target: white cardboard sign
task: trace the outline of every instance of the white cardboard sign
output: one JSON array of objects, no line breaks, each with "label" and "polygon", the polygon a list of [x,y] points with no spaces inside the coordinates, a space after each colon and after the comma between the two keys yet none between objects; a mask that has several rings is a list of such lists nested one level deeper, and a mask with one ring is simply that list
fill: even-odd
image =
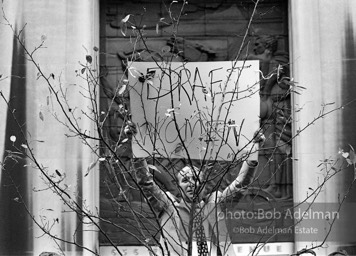
[{"label": "white cardboard sign", "polygon": [[232,160],[243,153],[257,130],[259,126],[259,61],[241,61],[235,62],[228,61],[224,62],[193,62],[189,63],[175,62],[168,63],[142,62],[130,62],[129,71],[130,96],[132,119],[138,129],[138,133],[133,141],[133,152],[135,157],[146,157],[153,154],[157,157],[180,158],[185,158],[189,157],[193,159],[216,160]]}]

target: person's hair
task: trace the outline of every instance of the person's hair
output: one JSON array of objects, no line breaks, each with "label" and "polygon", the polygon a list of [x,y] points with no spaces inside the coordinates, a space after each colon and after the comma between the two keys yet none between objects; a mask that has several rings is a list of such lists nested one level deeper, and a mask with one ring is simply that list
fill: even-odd
[{"label": "person's hair", "polygon": [[200,180],[199,178],[200,181],[203,175],[202,171],[197,167],[193,165],[185,165],[185,166],[175,173],[175,176],[178,180],[178,174],[179,174],[183,171],[187,170],[188,168],[189,170],[193,169],[194,173],[194,175],[199,175]]},{"label": "person's hair", "polygon": [[276,36],[266,35],[261,35],[257,37],[256,40],[258,40],[258,39],[264,44],[265,48],[271,50],[272,53],[276,52],[278,48],[278,38],[277,40]]}]

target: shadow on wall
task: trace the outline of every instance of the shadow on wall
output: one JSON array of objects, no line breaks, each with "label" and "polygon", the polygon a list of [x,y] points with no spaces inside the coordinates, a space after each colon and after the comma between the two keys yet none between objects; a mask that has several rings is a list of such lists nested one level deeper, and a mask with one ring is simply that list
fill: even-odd
[{"label": "shadow on wall", "polygon": [[[26,165],[26,160],[18,156],[11,155],[10,151],[15,151],[15,147],[20,149],[23,142],[23,136],[18,125],[21,124],[24,132],[26,129],[26,97],[25,78],[26,74],[25,63],[25,55],[22,48],[18,46],[18,43],[14,37],[12,60],[11,83],[9,106],[6,123],[5,145],[2,159],[5,168],[1,171],[0,198],[0,254],[12,254],[19,252],[32,251],[32,233],[28,227],[32,227],[32,222],[24,207],[24,203],[28,206],[30,196],[28,186],[28,174]],[[16,136],[16,142],[10,140],[10,136]]]}]

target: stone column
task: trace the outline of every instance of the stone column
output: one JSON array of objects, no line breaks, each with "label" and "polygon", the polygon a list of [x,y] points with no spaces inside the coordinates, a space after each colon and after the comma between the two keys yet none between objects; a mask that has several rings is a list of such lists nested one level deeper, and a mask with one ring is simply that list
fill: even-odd
[{"label": "stone column", "polygon": [[[343,105],[356,98],[355,80],[356,68],[354,32],[356,12],[356,1],[313,0],[299,0],[290,2],[290,32],[292,75],[297,84],[306,88],[305,90],[298,90],[301,94],[294,94],[294,135],[314,120],[322,111],[326,112]],[[294,162],[294,202],[299,203],[306,199],[321,183],[326,172],[319,165],[323,160],[337,157],[339,148],[349,149],[348,144],[356,146],[356,137],[355,120],[353,112],[356,105],[352,102],[341,110],[334,112],[319,120],[298,135],[293,143]],[[335,176],[328,182],[315,201],[320,206],[327,210],[331,205],[339,202],[342,198],[353,179],[353,169],[347,169]],[[326,241],[327,248],[317,249],[317,255],[327,255],[333,251],[353,245],[352,241],[345,240],[341,237],[349,231],[348,236],[355,237],[350,230],[349,226],[352,222],[349,212],[345,211],[340,214],[341,221],[335,223],[333,234]],[[306,238],[305,234],[295,234],[295,246],[297,251],[312,245]],[[355,200],[355,192],[351,192],[347,201],[350,207]],[[327,232],[321,229],[318,234],[319,240],[326,236]],[[307,222],[301,222],[299,226],[306,226]],[[325,220],[325,229],[329,226]],[[311,202],[312,198],[306,201]]]},{"label": "stone column", "polygon": [[[60,176],[68,186],[67,192],[73,200],[94,214],[98,213],[99,182],[97,166],[87,173],[88,167],[98,159],[79,137],[65,136],[70,133],[60,107],[56,102],[44,79],[38,77],[38,72],[33,63],[27,60],[24,51],[15,39],[12,47],[2,47],[0,55],[7,58],[0,60],[1,67],[8,65],[11,69],[8,79],[2,79],[4,97],[11,100],[12,108],[16,108],[16,115],[23,128],[25,136],[21,132],[9,113],[0,115],[0,131],[5,131],[5,135],[0,138],[0,153],[2,158],[6,155],[5,150],[14,150],[14,145],[23,150],[24,137],[28,140],[38,162],[56,179]],[[79,112],[83,109],[86,113],[91,105],[90,101],[82,95],[87,82],[78,78],[75,71],[82,68],[79,62],[86,64],[86,55],[93,55],[93,63],[99,59],[98,53],[93,50],[94,46],[99,47],[99,0],[57,1],[25,0],[2,2],[6,16],[17,33],[23,29],[21,37],[28,51],[32,52],[43,41],[43,47],[35,52],[33,56],[56,90],[60,93],[60,85],[69,98],[64,107],[71,116],[70,108],[77,111],[78,122],[82,130],[95,136],[95,124]],[[56,195],[49,188],[38,170],[29,160],[25,159],[16,163],[11,162],[6,167],[22,196],[20,199],[14,185],[5,171],[1,172],[0,225],[0,255],[38,255],[42,252],[59,252],[58,246],[68,255],[86,255],[87,253],[79,247],[50,239],[30,218],[22,204],[23,201],[35,220],[42,225],[47,222],[51,232],[62,239],[77,243],[94,251],[99,251],[97,232],[95,225],[87,225],[85,217],[83,225],[78,216]],[[9,35],[13,39],[8,26],[1,25],[1,35]],[[13,144],[9,138],[13,135],[18,138]],[[96,141],[88,141],[93,147]],[[9,55],[2,52],[10,49]]]}]

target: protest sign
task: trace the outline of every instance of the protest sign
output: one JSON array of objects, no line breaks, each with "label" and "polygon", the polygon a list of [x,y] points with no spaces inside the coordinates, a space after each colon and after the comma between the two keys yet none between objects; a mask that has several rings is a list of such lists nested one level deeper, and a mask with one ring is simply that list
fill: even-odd
[{"label": "protest sign", "polygon": [[259,61],[241,61],[235,62],[227,61],[225,62],[193,62],[189,63],[175,62],[133,62],[128,65],[129,85],[132,119],[139,131],[133,142],[133,152],[135,157],[145,157],[153,154],[157,157],[172,158],[188,158],[206,160],[231,160],[244,154],[251,144],[254,132],[258,130],[259,124]]}]

